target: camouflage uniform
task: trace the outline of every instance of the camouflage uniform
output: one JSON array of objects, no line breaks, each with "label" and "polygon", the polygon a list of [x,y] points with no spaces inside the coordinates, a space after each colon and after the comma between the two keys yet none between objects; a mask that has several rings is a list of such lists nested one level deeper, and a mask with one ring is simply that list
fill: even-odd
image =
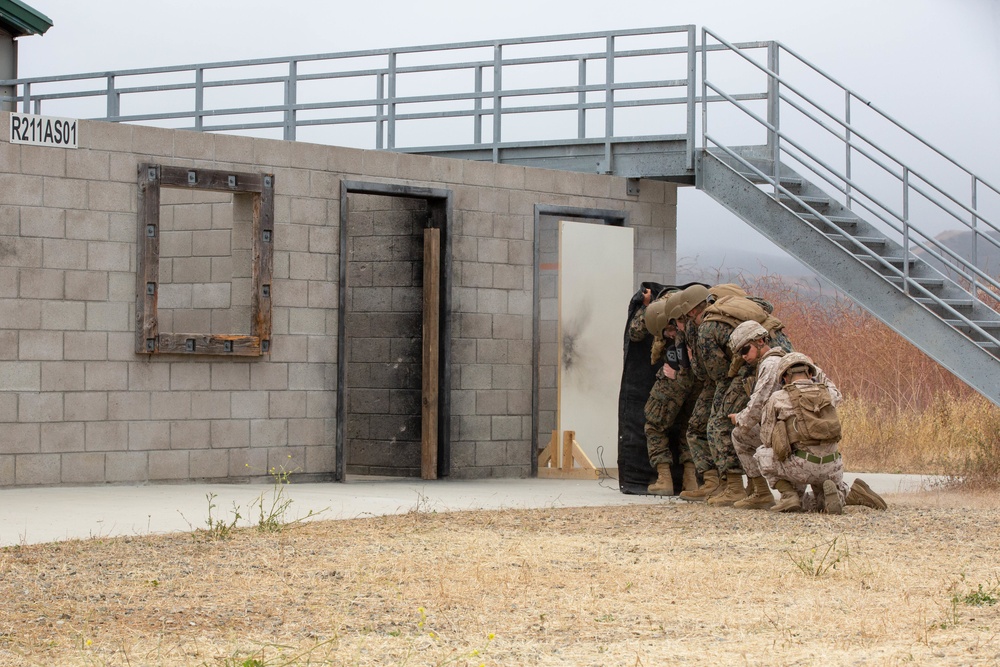
[{"label": "camouflage uniform", "polygon": [[735,426],[732,432],[734,447],[748,477],[758,477],[762,476],[754,454],[761,444],[760,424],[764,407],[768,398],[781,387],[781,379],[778,375],[778,369],[784,350],[778,347],[765,354],[753,367],[756,372],[752,392],[745,407],[737,413]]},{"label": "camouflage uniform", "polygon": [[[824,441],[799,450],[794,449],[784,462],[775,458],[770,444],[773,431],[778,421],[794,415],[794,409],[787,391],[780,389],[769,397],[764,408],[760,431],[762,446],[753,454],[762,473],[773,488],[778,480],[785,480],[794,487],[800,498],[805,498],[807,486],[811,485],[820,490],[823,482],[829,479],[836,484],[843,505],[850,490],[843,480],[843,461],[839,456],[833,461],[826,463],[814,463],[795,455],[795,451],[803,451],[818,457],[836,454],[839,441]],[[841,401],[841,395],[831,381],[825,379],[835,406]],[[823,492],[815,493],[816,503],[821,506],[824,500]],[[798,380],[797,383],[811,383],[811,380]]]},{"label": "camouflage uniform", "polygon": [[[661,464],[672,464],[673,460],[668,433],[675,424],[680,427],[680,437],[678,462],[682,464],[692,461],[685,434],[687,419],[693,407],[697,382],[689,369],[677,370],[674,378],[668,377],[664,371],[666,364],[662,363],[656,372],[656,379],[644,408],[646,422],[644,429],[647,439],[647,448],[650,464],[654,469]],[[645,306],[638,308],[629,326],[629,338],[634,342],[641,341],[648,333],[645,322]],[[683,337],[675,343],[683,344]],[[676,342],[668,340],[668,346]]]},{"label": "camouflage uniform", "polygon": [[696,343],[700,327],[692,320],[688,320],[684,334],[691,353],[692,373],[701,385],[700,390],[692,392],[696,397],[687,425],[686,438],[692,459],[699,474],[715,468],[707,437],[707,426],[717,383],[709,379],[701,359],[701,353]]},{"label": "camouflage uniform", "polygon": [[728,417],[731,411],[738,411],[741,404],[747,398],[741,382],[737,382],[738,387],[732,389],[733,379],[729,377],[730,359],[728,348],[729,336],[735,327],[725,322],[710,320],[699,324],[696,342],[697,355],[706,376],[706,388],[711,384],[712,392],[710,397],[703,391],[698,400],[712,401],[708,406],[706,424],[706,438],[712,464],[722,475],[731,470],[738,470],[742,473],[742,468],[733,446],[731,437],[732,425]]}]

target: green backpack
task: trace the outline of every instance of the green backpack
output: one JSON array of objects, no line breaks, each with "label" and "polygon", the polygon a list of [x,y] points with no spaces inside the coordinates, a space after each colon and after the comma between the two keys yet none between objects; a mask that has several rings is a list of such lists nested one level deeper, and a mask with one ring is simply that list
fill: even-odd
[{"label": "green backpack", "polygon": [[815,444],[821,441],[838,441],[842,436],[841,423],[829,389],[825,383],[801,384],[791,383],[783,387],[788,394],[795,411],[795,417],[788,420],[788,431],[789,439],[792,443]]}]

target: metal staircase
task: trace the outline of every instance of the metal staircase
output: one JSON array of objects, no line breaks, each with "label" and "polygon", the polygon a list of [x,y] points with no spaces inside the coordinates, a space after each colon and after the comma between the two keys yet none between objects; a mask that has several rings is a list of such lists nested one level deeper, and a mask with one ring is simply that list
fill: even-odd
[{"label": "metal staircase", "polygon": [[[238,132],[316,142],[694,184],[819,274],[993,402],[1000,403],[1000,284],[980,259],[980,249],[1000,249],[1000,191],[784,45],[773,41],[732,44],[705,28],[687,25],[202,64],[4,81],[16,94],[0,101],[30,112],[217,132]],[[971,257],[964,256],[935,237],[941,230],[962,228],[971,237]],[[170,94],[175,105],[168,110],[150,98]],[[369,92],[351,97],[336,93],[346,85]]]},{"label": "metal staircase", "polygon": [[[731,44],[704,28],[702,32],[702,150],[698,151],[696,186],[813,270],[993,402],[1000,405],[1000,283],[977,263],[978,248],[985,244],[999,248],[995,212],[982,203],[1000,195],[999,191],[778,42],[767,43],[763,59],[748,53],[751,49]],[[712,81],[711,56],[722,52],[735,57],[753,73],[766,77],[767,101],[762,110]],[[972,258],[963,256],[924,230],[930,220],[966,230],[972,236]],[[922,166],[935,161],[950,168],[966,188],[964,193],[944,187],[897,155],[920,154]],[[737,145],[712,134],[718,106],[729,112],[722,132],[742,138],[756,129],[765,139],[756,145]],[[876,141],[856,117],[863,111],[870,126],[874,117],[884,127]],[[779,62],[794,60],[795,82],[780,74]],[[810,77],[837,91],[832,95],[813,84],[799,82]],[[887,126],[894,132],[892,153],[884,147]]]}]

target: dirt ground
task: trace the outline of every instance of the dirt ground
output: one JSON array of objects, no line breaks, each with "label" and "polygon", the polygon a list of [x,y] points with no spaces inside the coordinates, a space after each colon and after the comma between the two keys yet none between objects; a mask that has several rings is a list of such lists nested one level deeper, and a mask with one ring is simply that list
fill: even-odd
[{"label": "dirt ground", "polygon": [[1000,665],[1000,536],[997,497],[937,491],[889,497],[888,512],[852,507],[843,516],[780,514],[665,501],[663,505],[436,514],[416,509],[407,515],[307,523],[270,534],[243,528],[227,539],[212,539],[205,533],[98,539],[0,549],[0,665],[220,665],[250,667],[289,665],[810,665]]}]

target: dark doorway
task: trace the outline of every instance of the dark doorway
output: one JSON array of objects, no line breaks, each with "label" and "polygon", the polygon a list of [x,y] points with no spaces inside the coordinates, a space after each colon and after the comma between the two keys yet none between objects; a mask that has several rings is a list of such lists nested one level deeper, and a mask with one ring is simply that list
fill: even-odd
[{"label": "dark doorway", "polygon": [[338,328],[338,415],[335,476],[341,481],[349,474],[435,478],[449,474],[448,405],[449,258],[447,233],[450,208],[450,191],[385,184],[343,181],[341,194],[340,273],[340,304]]}]

